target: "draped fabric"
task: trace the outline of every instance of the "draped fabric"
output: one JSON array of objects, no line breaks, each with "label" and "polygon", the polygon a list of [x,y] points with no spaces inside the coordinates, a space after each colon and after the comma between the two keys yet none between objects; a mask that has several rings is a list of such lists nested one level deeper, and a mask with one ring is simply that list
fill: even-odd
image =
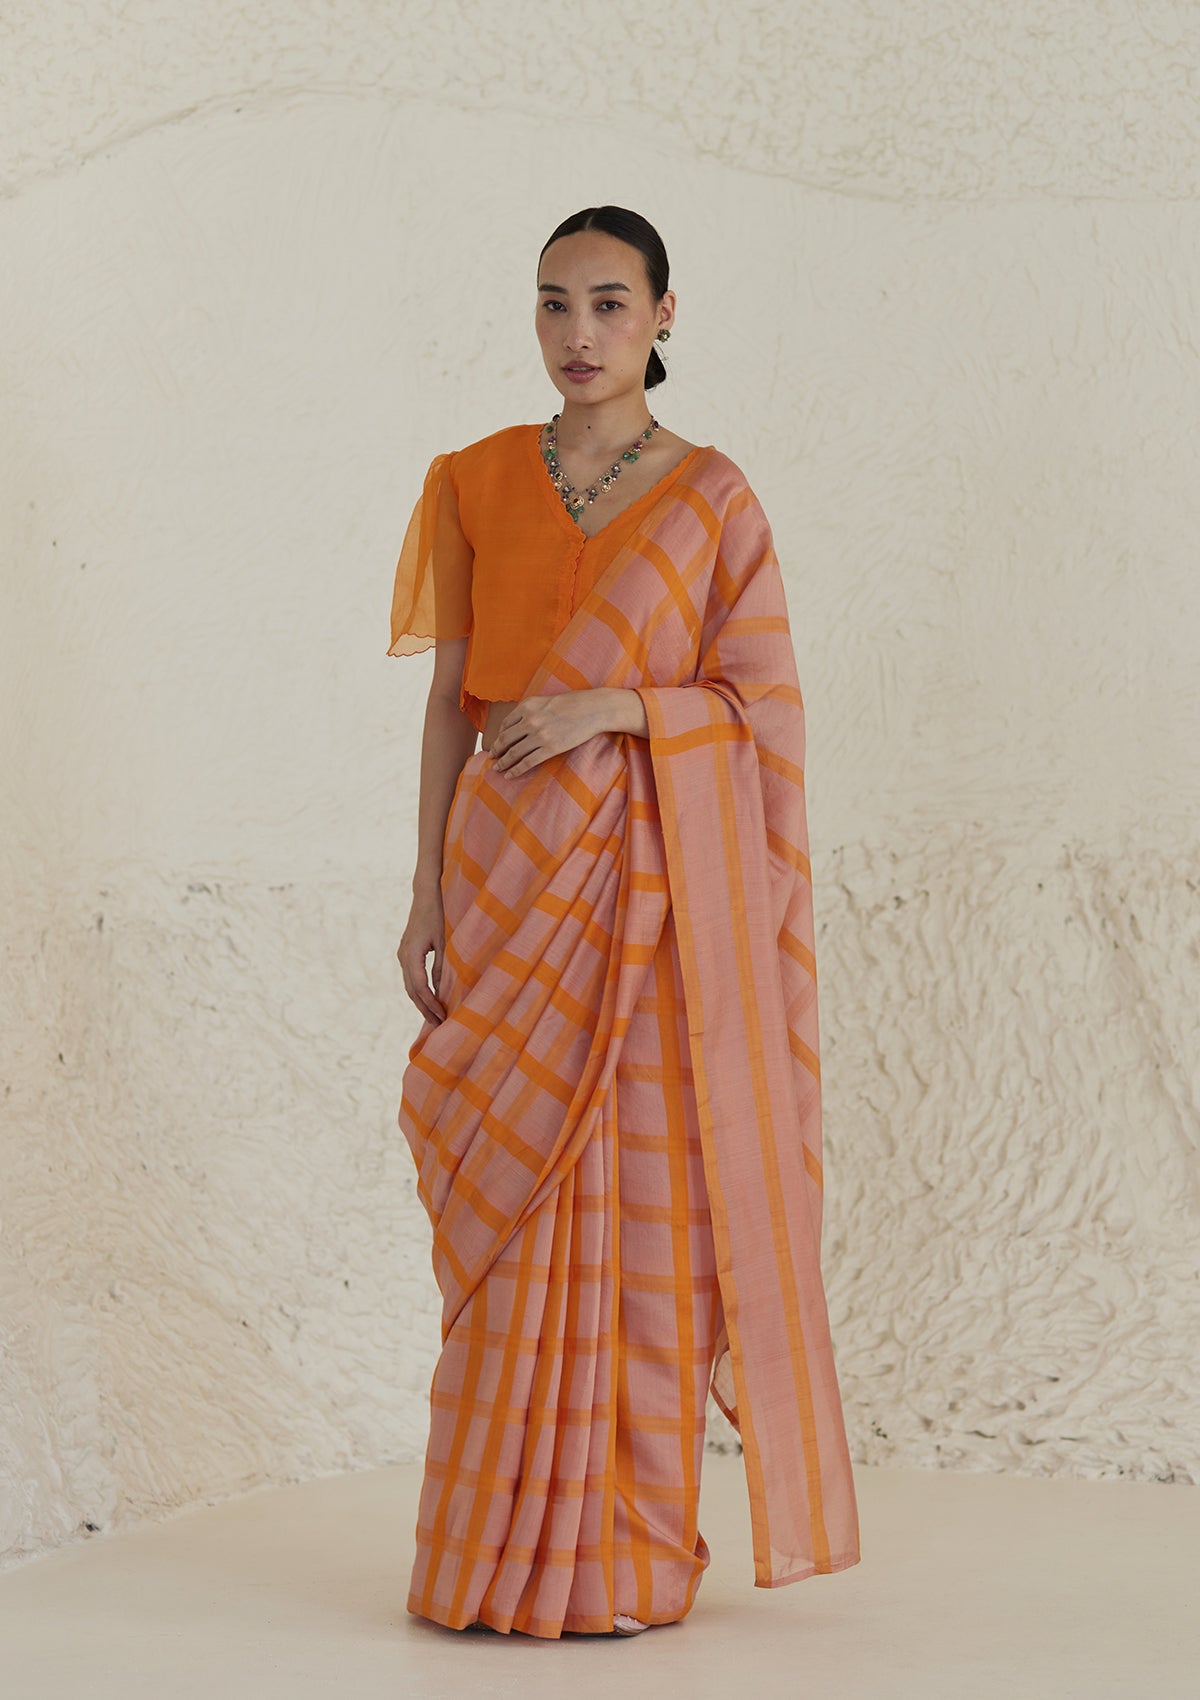
[{"label": "draped fabric", "polygon": [[[623,1220],[618,1207],[623,1118],[639,1083],[670,1081],[685,1094],[689,1131],[678,1125],[673,1174],[693,1151],[695,1174],[663,1218],[679,1280],[661,1292],[678,1374],[697,1362],[742,1440],[752,1520],[756,1586],[774,1587],[860,1561],[857,1509],[820,1269],[822,1182],[816,972],[804,792],[804,719],[781,576],[766,516],[737,466],[710,446],[647,512],[548,651],[527,694],[610,686],[637,689],[646,709],[649,737],[605,732],[512,778],[480,750],[462,768],[447,819],[442,879],[446,945],[439,989],[447,1019],[424,1024],[411,1050],[399,1115],[430,1221],[444,1314],[410,1608],[457,1628],[476,1619],[550,1636],[569,1628],[611,1629],[612,1610],[637,1612],[621,1597],[621,1387],[654,1352],[638,1345],[621,1317]],[[660,1619],[685,1612],[708,1552],[689,1526],[696,1571]]]}]

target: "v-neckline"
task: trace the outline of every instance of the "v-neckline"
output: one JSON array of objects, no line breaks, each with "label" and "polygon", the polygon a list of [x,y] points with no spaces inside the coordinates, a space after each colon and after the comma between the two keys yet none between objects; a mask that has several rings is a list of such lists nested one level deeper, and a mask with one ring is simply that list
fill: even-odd
[{"label": "v-neckline", "polygon": [[541,451],[540,440],[544,424],[539,423],[533,426],[528,440],[537,477],[559,518],[572,537],[584,544],[599,540],[610,528],[630,513],[649,497],[658,493],[661,487],[680,473],[694,457],[713,445],[696,445],[658,479],[651,487],[620,510],[593,534],[586,533],[568,513],[560,494],[551,479]]}]

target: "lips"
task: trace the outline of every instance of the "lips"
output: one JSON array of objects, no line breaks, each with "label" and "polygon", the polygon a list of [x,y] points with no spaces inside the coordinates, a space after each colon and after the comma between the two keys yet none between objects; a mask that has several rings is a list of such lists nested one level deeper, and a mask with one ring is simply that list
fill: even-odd
[{"label": "lips", "polygon": [[596,366],[581,362],[572,362],[562,368],[567,371],[592,371],[600,369]]}]

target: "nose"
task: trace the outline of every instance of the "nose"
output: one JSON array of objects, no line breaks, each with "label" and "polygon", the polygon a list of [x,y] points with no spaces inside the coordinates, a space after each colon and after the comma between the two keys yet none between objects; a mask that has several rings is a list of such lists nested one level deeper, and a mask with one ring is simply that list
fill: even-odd
[{"label": "nose", "polygon": [[564,347],[570,355],[591,347],[591,339],[585,318],[576,319],[572,315],[564,328]]}]

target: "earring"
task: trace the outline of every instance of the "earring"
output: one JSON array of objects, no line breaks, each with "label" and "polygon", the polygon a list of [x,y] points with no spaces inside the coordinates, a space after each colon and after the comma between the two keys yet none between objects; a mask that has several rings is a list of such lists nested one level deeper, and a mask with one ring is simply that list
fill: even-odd
[{"label": "earring", "polygon": [[660,342],[666,342],[669,338],[671,333],[669,327],[663,327],[656,333],[656,340]]}]

